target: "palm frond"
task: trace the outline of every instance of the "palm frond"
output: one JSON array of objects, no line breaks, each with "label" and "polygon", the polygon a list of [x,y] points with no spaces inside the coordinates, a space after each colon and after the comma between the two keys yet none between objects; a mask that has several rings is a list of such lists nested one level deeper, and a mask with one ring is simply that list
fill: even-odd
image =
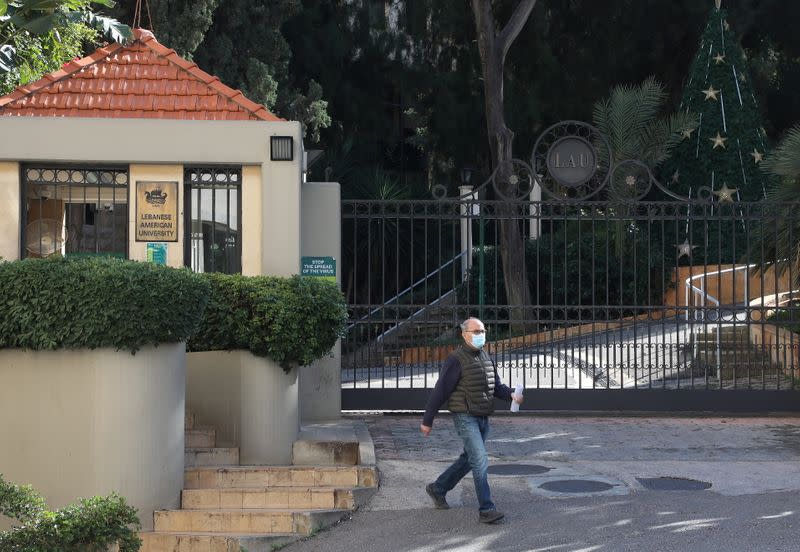
[{"label": "palm frond", "polygon": [[646,141],[652,122],[658,115],[667,97],[662,85],[654,77],[650,77],[638,86],[621,85],[614,88],[609,98],[595,104],[594,112],[595,124],[609,138],[614,153],[615,161],[643,157],[642,151],[649,146]]},{"label": "palm frond", "polygon": [[[610,120],[611,114],[610,99],[606,99],[596,102],[593,108],[593,120],[596,127],[601,133],[607,137],[611,137]],[[610,163],[607,150],[598,144],[594,144],[598,153],[598,162],[602,165],[606,165]]]},{"label": "palm frond", "polygon": [[654,169],[670,157],[675,147],[684,139],[683,131],[696,129],[698,125],[698,119],[696,114],[681,111],[651,122],[642,130],[641,148],[641,160]]},{"label": "palm frond", "polygon": [[610,123],[609,136],[614,154],[617,159],[630,157],[637,147],[637,138],[635,134],[636,120],[639,105],[635,90],[627,86],[618,86],[612,93],[610,103]]},{"label": "palm frond", "polygon": [[74,23],[82,23],[101,32],[104,37],[108,40],[122,44],[126,44],[133,39],[133,34],[129,26],[113,18],[101,15],[88,11],[76,11],[67,14],[67,19]]},{"label": "palm frond", "polygon": [[789,131],[787,135],[781,142],[763,162],[761,165],[762,169],[778,176],[787,177],[796,177],[800,176],[800,126],[795,126]]}]

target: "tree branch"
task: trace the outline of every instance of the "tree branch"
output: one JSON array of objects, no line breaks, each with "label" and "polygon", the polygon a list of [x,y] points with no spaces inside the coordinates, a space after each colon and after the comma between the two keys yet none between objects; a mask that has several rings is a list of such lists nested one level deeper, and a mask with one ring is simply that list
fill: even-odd
[{"label": "tree branch", "polygon": [[527,21],[537,0],[522,0],[518,5],[505,26],[498,36],[498,50],[500,57],[500,63],[504,62],[507,52]]}]

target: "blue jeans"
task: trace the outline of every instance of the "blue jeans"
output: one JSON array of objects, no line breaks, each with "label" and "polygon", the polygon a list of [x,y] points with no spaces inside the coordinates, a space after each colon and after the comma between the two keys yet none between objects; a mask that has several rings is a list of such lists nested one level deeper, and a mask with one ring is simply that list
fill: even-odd
[{"label": "blue jeans", "polygon": [[485,445],[485,441],[489,432],[489,422],[487,416],[475,416],[464,413],[455,413],[454,418],[454,424],[457,432],[464,443],[464,451],[459,457],[448,469],[443,472],[433,484],[435,490],[444,495],[455,487],[466,474],[472,471],[480,512],[494,510],[495,506],[491,499],[491,493],[488,482],[488,457]]}]

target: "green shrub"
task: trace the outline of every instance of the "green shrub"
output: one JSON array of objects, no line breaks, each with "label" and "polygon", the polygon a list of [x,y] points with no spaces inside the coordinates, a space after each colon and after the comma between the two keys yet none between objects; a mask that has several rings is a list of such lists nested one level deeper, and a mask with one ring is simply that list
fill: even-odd
[{"label": "green shrub", "polygon": [[82,499],[77,503],[56,511],[48,511],[44,499],[29,486],[19,486],[8,483],[0,476],[0,513],[21,522],[9,531],[0,533],[0,549],[4,552],[71,552],[104,551],[110,545],[118,542],[120,552],[134,552],[139,550],[141,542],[136,533],[141,528],[135,507],[128,506],[123,498],[115,494],[105,497]]},{"label": "green shrub", "polygon": [[795,299],[775,310],[766,320],[776,325],[781,326],[787,330],[794,333],[800,333],[800,300]]},{"label": "green shrub", "polygon": [[211,296],[200,328],[187,344],[190,351],[203,351],[245,349],[258,356],[268,357],[287,370],[299,365],[307,365],[329,352],[344,331],[347,313],[343,296],[335,284],[314,278],[302,278],[298,276],[287,278],[265,276],[249,277],[237,275],[208,274],[204,275],[211,284]]},{"label": "green shrub", "polygon": [[204,279],[186,270],[108,258],[69,258],[53,257],[45,259],[28,259],[0,264],[0,348],[19,348],[37,350],[108,347],[135,352],[143,346],[186,341],[198,326],[209,294],[209,285]]}]

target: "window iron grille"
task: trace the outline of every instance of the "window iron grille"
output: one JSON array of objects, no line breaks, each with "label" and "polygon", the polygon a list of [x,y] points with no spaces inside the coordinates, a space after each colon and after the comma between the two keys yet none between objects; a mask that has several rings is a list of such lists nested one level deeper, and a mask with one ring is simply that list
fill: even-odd
[{"label": "window iron grille", "polygon": [[185,171],[185,200],[186,238],[184,254],[186,264],[195,272],[219,272],[231,274],[241,273],[241,167],[187,167]]}]

